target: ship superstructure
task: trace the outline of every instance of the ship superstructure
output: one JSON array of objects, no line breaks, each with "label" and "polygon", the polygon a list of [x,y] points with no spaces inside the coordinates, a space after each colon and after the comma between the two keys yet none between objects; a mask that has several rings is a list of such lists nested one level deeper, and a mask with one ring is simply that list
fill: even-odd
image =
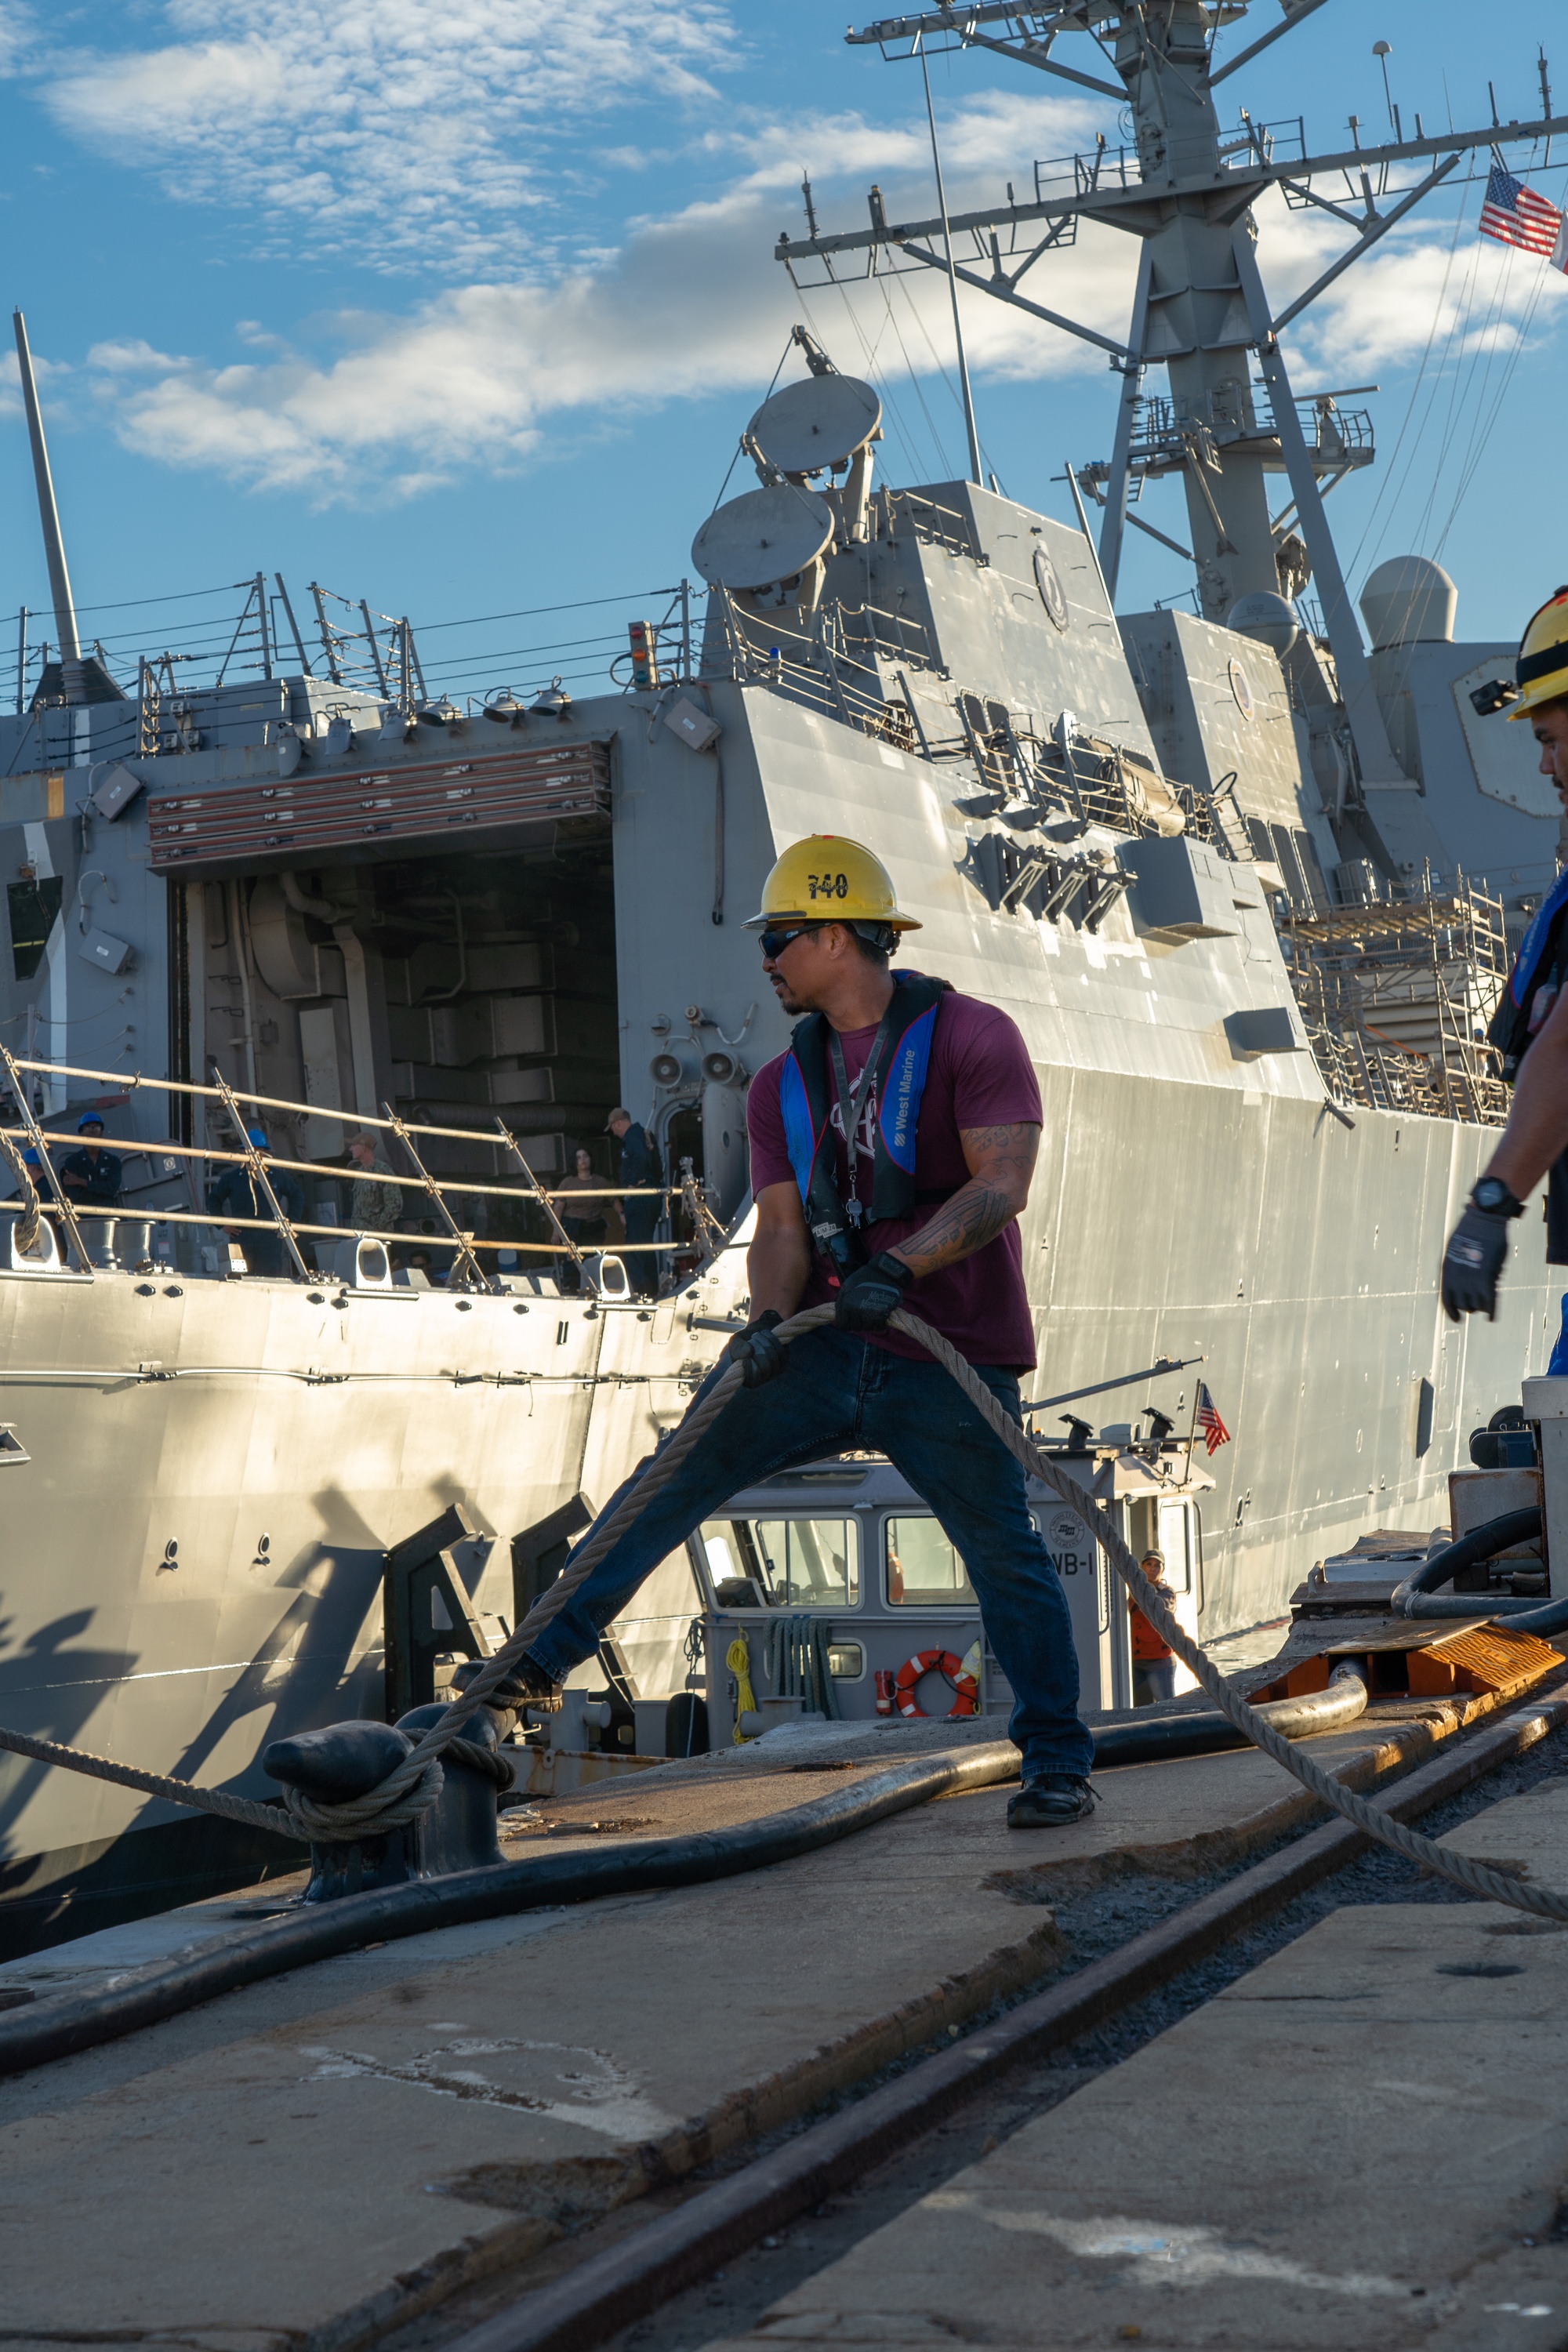
[{"label": "ship superstructure", "polygon": [[[1121,1383],[1107,1459],[1136,1447],[1142,1404],[1190,1429],[1198,1357],[1234,1435],[1194,1517],[1193,1612],[1205,1636],[1275,1615],[1306,1566],[1366,1525],[1436,1522],[1468,1432],[1546,1358],[1549,1293],[1528,1220],[1497,1325],[1445,1326],[1434,1286],[1444,1235],[1505,1107],[1481,1028],[1516,930],[1555,874],[1559,827],[1517,736],[1468,700],[1510,649],[1454,642],[1454,590],[1436,565],[1404,558],[1366,585],[1367,653],[1323,517],[1321,487],[1370,451],[1363,413],[1288,385],[1253,251],[1248,205],[1274,184],[1321,193],[1329,171],[1367,172],[1366,248],[1408,200],[1388,176],[1407,164],[1432,185],[1480,146],[1568,130],[1553,119],[1325,161],[1217,132],[1212,37],[1241,10],[1167,6],[946,10],[871,28],[886,47],[979,43],[1054,68],[1069,33],[1102,45],[1094,85],[1133,107],[1136,143],[1040,176],[1029,204],[900,225],[787,241],[791,269],[939,268],[1028,304],[1018,280],[1082,225],[1113,220],[1143,240],[1110,457],[1074,468],[1067,521],[973,479],[894,486],[878,477],[879,397],[800,330],[800,371],[746,425],[759,483],[701,524],[692,559],[707,588],[633,611],[616,672],[456,698],[427,688],[416,630],[312,588],[302,630],[280,575],[250,583],[226,667],[199,688],[153,652],[123,680],[80,641],[23,347],[56,618],[51,656],[0,738],[0,846],[8,927],[0,963],[18,1227],[36,1191],[65,1248],[12,1239],[0,1261],[8,1549],[0,1706],[17,1727],[241,1786],[277,1730],[378,1706],[387,1551],[458,1503],[475,1532],[449,1549],[474,1612],[511,1622],[566,1540],[672,1424],[744,1305],[746,1084],[787,1034],[741,925],[780,845],[814,830],[870,842],[920,921],[919,962],[1015,1017],[1040,1071],[1047,1129],[1023,1236],[1050,1426],[1079,1391]],[[1,1768],[12,1891],[26,1901],[126,1868],[127,1829],[174,1841],[161,1808],[9,1763]],[[619,1100],[648,1126],[676,1195],[639,1297],[637,1260],[579,1262],[547,1201],[584,1146],[607,1187],[606,1111]],[[244,1271],[245,1233],[213,1217],[205,1193],[257,1114],[304,1192],[280,1274]],[[1198,610],[1117,613],[1121,537],[1162,471],[1185,481]],[[723,1671],[687,1633],[718,1606],[700,1543],[623,1632],[649,1699]],[[128,1161],[121,1224],[76,1248],[26,1147],[57,1154],[90,1105]],[[407,1213],[363,1255],[346,1147],[356,1119],[377,1120]],[[840,1643],[842,1711],[870,1711],[866,1645]]]}]

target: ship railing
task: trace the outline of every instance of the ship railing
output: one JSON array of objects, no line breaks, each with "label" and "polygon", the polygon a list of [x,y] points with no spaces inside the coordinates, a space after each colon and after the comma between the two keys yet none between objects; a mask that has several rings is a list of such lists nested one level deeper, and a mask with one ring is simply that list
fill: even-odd
[{"label": "ship railing", "polygon": [[921,542],[942,546],[948,551],[983,564],[986,559],[975,541],[968,517],[915,491],[885,489],[881,492],[885,533],[890,542],[895,541],[901,521]]},{"label": "ship railing", "polygon": [[[1058,740],[1040,738],[1031,719],[1015,716],[1002,701],[963,689],[953,701],[962,731],[956,737],[926,737],[930,757],[969,757],[985,793],[1037,799],[1042,818],[1060,813],[1128,836],[1176,829],[1168,822],[1171,803],[1182,811],[1183,830],[1235,856],[1208,794],[1164,778],[1153,761],[1125,746],[1088,732],[1074,730],[1069,757]],[[967,814],[984,814],[984,808],[963,804]]]},{"label": "ship railing", "polygon": [[[449,1286],[502,1290],[501,1261],[544,1260],[570,1265],[583,1288],[614,1296],[620,1287],[602,1265],[628,1258],[685,1259],[709,1265],[729,1243],[704,1184],[686,1174],[666,1185],[550,1188],[542,1183],[499,1115],[492,1129],[468,1129],[357,1112],[230,1088],[215,1069],[214,1086],[11,1055],[0,1045],[0,1073],[11,1094],[0,1131],[0,1164],[17,1188],[17,1196],[0,1202],[0,1214],[63,1228],[76,1271],[88,1276],[112,1259],[115,1226],[125,1223],[143,1235],[163,1227],[211,1234],[265,1233],[280,1239],[294,1278],[310,1282],[331,1278],[331,1268],[310,1265],[300,1243],[372,1241],[405,1253],[452,1254]],[[239,1139],[233,1144],[105,1135],[101,1149],[163,1164],[142,1191],[170,1182],[184,1170],[191,1196],[208,1165],[250,1172],[250,1207],[266,1213],[247,1216],[210,1202],[186,1211],[162,1204],[97,1203],[75,1197],[56,1169],[51,1148],[79,1149],[82,1134],[50,1127],[33,1106],[26,1079],[89,1081],[123,1096],[151,1095],[210,1105],[235,1139],[244,1139],[243,1113],[280,1112],[292,1121],[323,1120],[374,1136],[400,1150],[410,1169],[391,1173],[290,1157]],[[430,1212],[420,1224],[386,1227],[296,1218],[286,1213],[269,1180],[272,1172],[387,1184],[424,1197]],[[657,1200],[670,1236],[644,1243],[576,1243],[562,1221],[588,1202]],[[505,1155],[524,1180],[521,1183],[482,1182],[435,1174],[426,1168],[416,1138],[484,1147]],[[454,1214],[452,1202],[499,1203],[515,1223],[543,1223],[550,1238],[479,1232],[480,1217]],[[81,1229],[84,1222],[107,1230],[103,1249],[96,1257]],[[677,1210],[693,1228],[689,1239],[674,1231]],[[138,1262],[158,1271],[150,1250]],[[207,1270],[218,1272],[216,1249]]]},{"label": "ship railing", "polygon": [[[1131,190],[1146,184],[1137,146],[1111,146],[1101,141],[1094,149],[1034,163],[1035,202],[1043,204],[1085,196],[1110,189]],[[1221,136],[1218,152],[1221,168],[1244,171],[1258,164],[1306,158],[1303,116],[1258,122],[1244,117],[1237,131]],[[1212,170],[1214,150],[1202,135],[1192,142],[1174,142],[1168,161],[1176,176]]]},{"label": "ship railing", "polygon": [[852,643],[877,656],[914,667],[934,670],[939,667],[925,624],[907,613],[877,605],[868,597],[858,604],[850,604],[840,596],[820,608],[819,629],[824,635],[833,635],[841,658],[855,659],[848,647]]},{"label": "ship railing", "polygon": [[[1222,461],[1227,446],[1278,440],[1278,421],[1269,404],[1258,404],[1249,422],[1217,411],[1213,394],[1207,400],[1208,415],[1195,416],[1160,395],[1152,395],[1145,404],[1142,423],[1130,442],[1129,460],[1135,481],[1189,467],[1196,455],[1200,462]],[[1310,395],[1294,402],[1299,425],[1315,465],[1323,472],[1361,467],[1375,462],[1375,436],[1371,413],[1363,408],[1346,409],[1329,395]],[[1098,485],[1110,479],[1109,461],[1097,461],[1082,470]]]},{"label": "ship railing", "polygon": [[1244,114],[1237,131],[1221,138],[1220,152],[1221,165],[1229,170],[1245,170],[1250,165],[1304,159],[1307,152],[1303,117],[1283,118],[1258,123]]},{"label": "ship railing", "polygon": [[[919,728],[910,701],[885,695],[879,671],[845,646],[830,609],[806,638],[786,626],[771,631],[760,617],[743,612],[727,589],[714,591],[721,600],[730,677],[740,684],[765,683],[873,738],[913,752],[919,745]],[[921,657],[904,652],[901,662],[913,667]],[[882,613],[877,616],[891,628],[898,616]],[[891,664],[901,658],[889,648],[887,657]],[[714,674],[710,654],[703,674]]]},{"label": "ship railing", "polygon": [[1101,141],[1095,149],[1052,159],[1036,160],[1033,172],[1036,204],[1079,197],[1111,188],[1128,190],[1142,185],[1142,168],[1136,148],[1125,145],[1111,147]]}]

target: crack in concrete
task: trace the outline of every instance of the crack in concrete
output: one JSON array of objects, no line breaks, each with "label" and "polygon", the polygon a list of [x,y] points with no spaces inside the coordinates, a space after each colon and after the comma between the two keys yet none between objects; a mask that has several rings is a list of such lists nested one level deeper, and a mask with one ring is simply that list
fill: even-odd
[{"label": "crack in concrete", "polygon": [[[309,2045],[302,2054],[321,2061],[308,2083],[363,2077],[400,2084],[441,2096],[541,2116],[624,2140],[675,2128],[675,2120],[636,2088],[635,2077],[603,2053],[585,2048],[523,2039],[463,2038],[401,2063],[364,2053]],[[570,2087],[567,2098],[554,2098],[500,2084],[480,2069],[451,2066],[453,2058],[517,2053],[583,2061],[581,2067],[556,2066],[553,2080]]]}]

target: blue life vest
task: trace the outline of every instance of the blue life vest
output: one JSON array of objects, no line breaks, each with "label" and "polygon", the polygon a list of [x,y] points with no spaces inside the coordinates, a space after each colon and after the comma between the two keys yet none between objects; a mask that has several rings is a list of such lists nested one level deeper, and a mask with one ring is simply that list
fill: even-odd
[{"label": "blue life vest", "polygon": [[[1548,989],[1547,1006],[1568,979],[1568,940],[1564,936],[1564,909],[1568,908],[1568,870],[1564,869],[1530,923],[1488,1029],[1488,1042],[1500,1053],[1504,1081],[1513,1085],[1531,1044],[1540,992]],[[1568,1152],[1563,1153],[1549,1171],[1546,1210],[1546,1260],[1550,1265],[1568,1265]],[[1568,1330],[1556,1345],[1563,1350]]]},{"label": "blue life vest", "polygon": [[[921,1199],[944,1200],[949,1192],[917,1196],[914,1178],[918,1119],[940,1003],[952,983],[910,971],[895,971],[888,1028],[875,1078],[877,1110],[871,1202],[866,1213],[868,1223],[909,1217]],[[826,1016],[813,1013],[798,1023],[780,1074],[780,1097],[788,1153],[814,1244],[841,1275],[865,1260],[866,1254],[838,1189]]]},{"label": "blue life vest", "polygon": [[1542,983],[1560,984],[1563,940],[1556,940],[1556,952],[1547,960],[1564,905],[1568,905],[1568,870],[1564,869],[1532,919],[1523,937],[1509,979],[1489,1028],[1489,1040],[1502,1055],[1504,1078],[1511,1084],[1531,1041],[1531,1024],[1537,990]]}]

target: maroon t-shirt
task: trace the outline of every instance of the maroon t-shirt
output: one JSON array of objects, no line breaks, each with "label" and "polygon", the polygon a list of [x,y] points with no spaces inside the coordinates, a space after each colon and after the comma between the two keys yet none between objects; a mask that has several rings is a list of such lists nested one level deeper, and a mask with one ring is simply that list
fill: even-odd
[{"label": "maroon t-shirt", "polygon": [[[1038,1087],[1023,1038],[1006,1013],[978,1001],[950,992],[941,998],[917,1128],[914,1182],[917,1193],[955,1191],[970,1180],[960,1131],[1044,1120]],[[1025,1371],[1037,1361],[1017,1223],[1013,1222],[982,1249],[909,1286],[904,1302],[973,1363]],[[752,1192],[796,1180],[788,1157],[779,1080],[786,1055],[779,1055],[761,1068],[749,1089],[748,1114]],[[860,1228],[869,1255],[893,1247],[936,1215],[936,1205],[923,1205],[907,1219],[887,1219]],[[863,1111],[858,1140],[857,1192],[868,1207],[872,1192],[877,1104],[874,1086]],[[840,1034],[847,1076],[853,1092],[877,1034],[874,1026]],[[824,1259],[816,1252],[801,1306],[821,1304],[834,1297]],[[847,1160],[830,1064],[828,1087],[837,1150],[836,1179],[842,1196],[847,1185]],[[923,1360],[924,1350],[896,1332],[866,1336],[900,1356]]]}]

